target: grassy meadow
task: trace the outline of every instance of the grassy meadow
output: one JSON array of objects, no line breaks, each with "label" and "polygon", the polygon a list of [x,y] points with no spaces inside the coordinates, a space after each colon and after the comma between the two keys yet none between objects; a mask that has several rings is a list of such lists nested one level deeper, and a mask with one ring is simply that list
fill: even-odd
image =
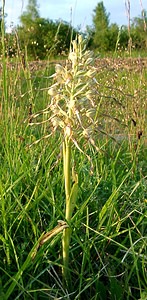
[{"label": "grassy meadow", "polygon": [[69,279],[68,288],[62,279],[62,246],[63,230],[57,233],[43,243],[39,243],[43,234],[48,233],[57,226],[59,220],[65,221],[65,195],[63,165],[62,144],[64,136],[59,129],[54,132],[47,120],[47,114],[38,114],[36,122],[35,116],[49,105],[50,99],[48,91],[53,82],[51,75],[55,72],[55,66],[48,60],[42,65],[36,62],[23,64],[19,54],[13,62],[8,57],[1,59],[1,74],[0,91],[1,95],[0,118],[0,255],[0,299],[6,300],[54,299],[87,299],[108,300],[147,299],[147,216],[146,212],[147,196],[147,94],[146,90],[147,70],[141,59],[96,59],[94,65],[97,69],[95,77],[95,92],[97,104],[97,126],[94,136],[94,141],[89,144],[89,139],[84,139],[81,135],[77,136],[78,144],[81,151],[72,143],[71,148],[71,161],[78,175],[78,196],[69,225],[72,231],[70,240],[68,273]]}]

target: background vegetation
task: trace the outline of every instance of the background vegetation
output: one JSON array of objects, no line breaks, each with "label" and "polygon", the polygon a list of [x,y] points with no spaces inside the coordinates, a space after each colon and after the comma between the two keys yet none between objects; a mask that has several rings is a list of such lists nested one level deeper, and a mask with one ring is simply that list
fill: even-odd
[{"label": "background vegetation", "polygon": [[[36,126],[33,122],[33,115],[47,107],[50,100],[48,93],[49,87],[55,82],[52,76],[56,67],[48,60],[36,67],[36,63],[31,64],[30,59],[42,58],[39,44],[34,49],[29,41],[25,49],[22,33],[23,24],[10,34],[5,34],[2,30],[2,44],[0,94],[1,92],[0,113],[0,256],[0,299],[6,300],[29,299],[95,299],[145,300],[147,296],[146,288],[147,284],[146,268],[147,262],[147,215],[146,211],[147,195],[147,130],[146,126],[147,116],[146,91],[147,72],[146,67],[139,58],[135,64],[133,60],[94,60],[94,66],[97,71],[95,77],[95,93],[97,104],[97,123],[94,139],[95,147],[89,145],[80,134],[78,141],[83,153],[74,148],[74,166],[79,178],[79,189],[78,198],[71,223],[72,231],[69,256],[70,287],[66,288],[62,281],[62,231],[37,249],[40,238],[44,233],[49,233],[57,224],[57,220],[64,220],[65,212],[65,197],[62,154],[62,136],[59,131],[47,138],[42,138],[51,134],[53,129],[47,121],[47,114],[39,115],[37,120],[42,124]],[[57,24],[51,21],[45,20],[37,17],[33,22],[33,30],[37,31],[56,26],[56,34],[53,39],[53,43],[47,48],[48,55],[59,54],[58,44],[62,24]],[[96,29],[89,29],[89,47],[101,47],[96,45]],[[26,30],[29,40],[33,37],[32,31]],[[85,154],[92,157],[93,169]],[[26,14],[21,18],[24,23]],[[39,27],[39,19],[43,25]],[[120,53],[116,47],[116,55]],[[99,8],[104,8],[101,2]],[[37,35],[33,41],[37,41]]]},{"label": "background vegetation", "polygon": [[[72,27],[72,25],[64,21],[53,21],[49,19],[42,18],[40,15],[36,0],[29,0],[26,10],[20,17],[20,25],[12,29],[12,32],[6,34],[7,44],[7,51],[10,57],[15,56],[18,50],[24,55],[25,51],[25,47],[27,47],[27,54],[30,59],[44,59],[49,56],[63,55],[67,54],[71,41],[71,37],[75,37],[80,30]],[[115,50],[125,51],[139,51],[140,54],[147,50],[147,36],[146,32],[147,12],[142,9],[141,16],[137,16],[131,20],[128,17],[128,26],[121,26],[121,28],[115,23],[110,23],[110,15],[106,10],[102,1],[97,3],[97,5],[93,13],[93,26],[87,26],[86,31],[82,34],[88,39],[88,46],[98,52],[102,55],[105,53],[114,53]]]}]

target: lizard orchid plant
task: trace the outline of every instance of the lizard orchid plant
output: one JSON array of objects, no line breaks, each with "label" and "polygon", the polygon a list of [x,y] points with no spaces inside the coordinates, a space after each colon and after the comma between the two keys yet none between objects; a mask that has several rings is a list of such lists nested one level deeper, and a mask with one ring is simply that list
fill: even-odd
[{"label": "lizard orchid plant", "polygon": [[[76,173],[72,164],[71,156],[73,147],[74,145],[81,152],[85,154],[91,162],[90,158],[85,152],[79,144],[81,137],[85,139],[87,143],[90,143],[96,147],[93,136],[97,123],[97,109],[95,83],[96,68],[94,66],[94,60],[93,53],[86,49],[86,43],[79,34],[76,40],[72,41],[68,58],[64,66],[56,63],[55,72],[51,77],[53,78],[53,83],[49,88],[48,92],[50,100],[48,107],[41,112],[42,113],[49,114],[49,117],[46,121],[50,123],[53,130],[51,134],[60,129],[63,139],[63,167],[65,186],[65,219],[68,225],[63,231],[63,239],[62,243],[63,247],[63,276],[66,282],[68,282],[69,249],[71,234],[71,220],[76,203],[76,201],[78,194],[78,174]],[[36,113],[35,117],[39,115]]]}]

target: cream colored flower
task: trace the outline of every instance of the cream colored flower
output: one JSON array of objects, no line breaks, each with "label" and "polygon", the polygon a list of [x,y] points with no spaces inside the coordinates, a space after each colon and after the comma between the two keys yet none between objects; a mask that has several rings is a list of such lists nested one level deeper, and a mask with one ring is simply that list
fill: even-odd
[{"label": "cream colored flower", "polygon": [[49,89],[48,92],[48,94],[51,96],[55,96],[58,92],[57,88],[57,84],[52,85]]},{"label": "cream colored flower", "polygon": [[60,64],[56,64],[55,67],[55,71],[56,73],[61,75],[65,72],[64,67],[63,68]]},{"label": "cream colored flower", "polygon": [[97,71],[97,69],[95,68],[91,69],[89,69],[86,74],[86,76],[91,78],[96,75]]}]

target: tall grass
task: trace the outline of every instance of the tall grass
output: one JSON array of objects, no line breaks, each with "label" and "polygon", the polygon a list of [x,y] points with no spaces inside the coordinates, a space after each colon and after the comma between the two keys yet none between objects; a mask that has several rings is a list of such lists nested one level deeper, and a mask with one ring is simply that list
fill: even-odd
[{"label": "tall grass", "polygon": [[[28,63],[24,69],[21,63],[21,55],[17,53],[15,69],[9,62],[9,58],[5,52],[1,60],[3,78],[0,86],[3,94],[0,129],[0,270],[0,299],[146,299],[146,287],[147,283],[146,270],[147,257],[146,252],[146,220],[147,182],[146,111],[146,70],[138,67],[118,69],[107,66],[102,68],[97,63],[97,71],[95,85],[95,92],[97,104],[97,115],[98,119],[97,130],[93,136],[95,147],[84,140],[82,135],[78,143],[83,152],[72,146],[71,161],[76,167],[74,172],[78,174],[78,182],[79,190],[71,220],[72,226],[72,233],[70,238],[68,271],[70,275],[70,282],[68,290],[62,283],[62,241],[63,231],[57,231],[58,220],[65,220],[65,196],[62,151],[63,138],[58,129],[54,135],[50,135],[53,129],[47,123],[47,114],[39,115],[36,120],[42,124],[35,126],[31,125],[33,115],[47,107],[49,103],[48,89],[53,83],[50,77],[54,72],[54,68],[49,67],[35,71],[31,70]],[[91,161],[87,159],[85,153],[92,158],[93,166],[93,173],[91,173]],[[138,131],[142,131],[142,136],[138,136]],[[49,134],[50,138],[41,139]]]}]

